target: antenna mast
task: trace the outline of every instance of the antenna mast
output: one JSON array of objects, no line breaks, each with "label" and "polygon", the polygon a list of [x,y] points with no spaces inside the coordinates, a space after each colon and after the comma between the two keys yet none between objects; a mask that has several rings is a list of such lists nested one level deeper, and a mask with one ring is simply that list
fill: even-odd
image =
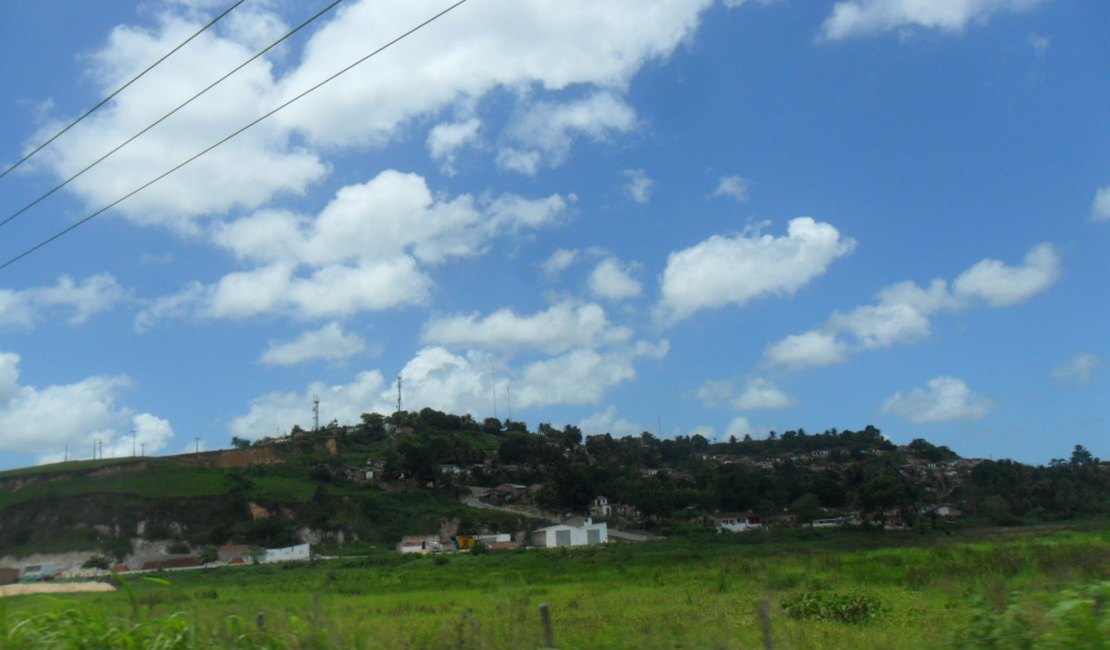
[{"label": "antenna mast", "polygon": [[402,397],[403,382],[403,378],[401,374],[399,374],[396,379],[397,383],[397,412],[401,412],[403,404]]},{"label": "antenna mast", "polygon": [[494,371],[492,361],[490,367],[491,385],[493,408],[494,417],[498,418],[497,404],[496,393],[496,387]]},{"label": "antenna mast", "polygon": [[314,394],[313,401],[314,426],[313,430],[318,432],[319,428],[319,405],[320,401],[318,395]]}]

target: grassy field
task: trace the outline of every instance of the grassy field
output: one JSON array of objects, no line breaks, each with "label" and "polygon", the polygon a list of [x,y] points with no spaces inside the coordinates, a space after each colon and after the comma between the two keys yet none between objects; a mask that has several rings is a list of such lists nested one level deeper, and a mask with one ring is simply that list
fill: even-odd
[{"label": "grassy field", "polygon": [[761,648],[768,630],[775,648],[898,648],[983,647],[1106,648],[1110,642],[1110,529],[1104,524],[1075,529],[962,532],[952,536],[923,537],[908,533],[815,532],[806,540],[792,534],[722,536],[567,550],[528,551],[414,558],[380,550],[361,557],[295,565],[252,566],[129,577],[119,592],[58,597],[29,596],[0,600],[0,646],[10,648],[539,648],[547,644],[538,606],[549,603],[555,646],[562,648]]}]

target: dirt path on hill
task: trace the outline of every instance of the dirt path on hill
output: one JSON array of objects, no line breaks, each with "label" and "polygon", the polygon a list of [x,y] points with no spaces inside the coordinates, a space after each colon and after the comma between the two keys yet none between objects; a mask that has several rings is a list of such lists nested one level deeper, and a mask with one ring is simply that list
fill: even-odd
[{"label": "dirt path on hill", "polygon": [[64,593],[95,592],[116,591],[112,585],[102,582],[73,582],[71,583],[48,583],[16,584],[0,586],[0,597],[48,593]]}]

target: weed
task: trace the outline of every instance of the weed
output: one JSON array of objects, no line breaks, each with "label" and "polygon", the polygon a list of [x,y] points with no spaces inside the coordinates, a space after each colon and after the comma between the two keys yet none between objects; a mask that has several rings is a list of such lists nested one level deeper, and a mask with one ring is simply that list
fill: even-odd
[{"label": "weed", "polygon": [[886,609],[878,598],[871,595],[859,593],[825,592],[804,592],[783,599],[779,605],[788,617],[798,620],[824,620],[852,624],[866,623],[880,616]]}]

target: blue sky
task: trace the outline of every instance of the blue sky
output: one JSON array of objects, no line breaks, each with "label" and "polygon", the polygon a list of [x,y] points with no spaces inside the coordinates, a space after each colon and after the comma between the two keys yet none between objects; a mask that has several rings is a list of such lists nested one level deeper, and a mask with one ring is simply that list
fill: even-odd
[{"label": "blue sky", "polygon": [[[730,436],[877,426],[897,443],[923,437],[967,455],[1045,463],[1081,443],[1100,456],[1110,456],[1107,272],[1110,260],[1110,5],[1056,0],[610,1],[470,0],[427,28],[50,245],[0,271],[0,468],[90,455],[96,438],[107,455],[130,455],[133,441],[157,455],[226,446],[232,436],[258,438],[312,425],[312,397],[319,395],[321,421],[357,422],[362,412],[394,410],[397,374],[404,376],[403,406],[580,426],[588,433]],[[0,230],[0,253],[5,261],[130,191],[448,6],[444,1],[345,0],[337,9]],[[100,3],[55,0],[11,5],[0,20],[3,88],[0,160],[7,166],[231,4],[220,0]],[[0,182],[0,205],[6,217],[213,81],[325,4],[250,0]]]}]

